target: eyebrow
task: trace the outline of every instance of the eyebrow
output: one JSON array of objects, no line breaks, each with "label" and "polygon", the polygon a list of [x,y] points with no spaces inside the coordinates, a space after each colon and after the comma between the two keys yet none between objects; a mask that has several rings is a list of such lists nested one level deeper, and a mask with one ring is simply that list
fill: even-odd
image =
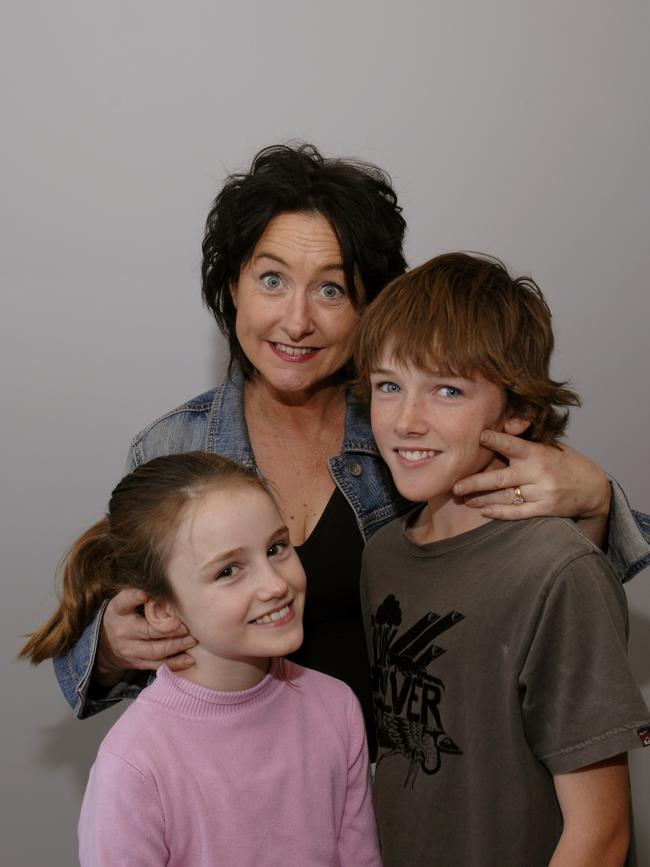
[{"label": "eyebrow", "polygon": [[234,558],[243,552],[245,548],[238,547],[216,555],[199,567],[201,571],[205,570],[217,564]]},{"label": "eyebrow", "polygon": [[[432,377],[438,379],[461,379],[465,381],[473,381],[470,377],[439,370],[426,370],[426,373]],[[376,375],[387,376],[396,374],[396,370],[388,368],[372,368],[369,373],[370,376]]]},{"label": "eyebrow", "polygon": [[[217,554],[199,567],[200,571],[206,570],[218,564],[235,558],[243,553],[246,549],[240,546],[236,548]],[[288,534],[288,530],[287,526],[283,524],[278,526],[274,532],[269,535],[266,545],[269,545],[281,535]]]},{"label": "eyebrow", "polygon": [[[291,266],[279,256],[265,251],[261,251],[254,256],[252,261],[256,262],[260,259],[265,258],[276,262],[284,266],[285,268],[290,269]],[[344,267],[343,263],[339,261],[323,265],[319,270],[322,271],[344,271]]]}]

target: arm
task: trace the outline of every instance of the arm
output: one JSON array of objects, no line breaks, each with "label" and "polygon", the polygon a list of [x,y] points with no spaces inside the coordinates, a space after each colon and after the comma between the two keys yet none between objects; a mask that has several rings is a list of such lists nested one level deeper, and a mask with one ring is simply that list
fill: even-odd
[{"label": "arm", "polygon": [[161,867],[169,862],[169,852],[165,843],[165,825],[159,794],[154,784],[137,769],[116,755],[105,752],[99,754],[91,772],[83,802],[78,826],[79,846],[79,859],[81,867],[144,867]]},{"label": "arm", "polygon": [[104,604],[75,645],[67,654],[54,660],[55,673],[65,697],[78,718],[85,718],[107,708],[124,698],[134,698],[147,683],[148,677],[142,674],[157,669],[164,661],[173,670],[183,670],[194,664],[194,660],[186,651],[197,644],[180,621],[170,622],[170,631],[166,634],[153,629],[139,612],[147,597],[142,591],[126,588]]},{"label": "arm", "polygon": [[[493,431],[484,431],[482,444],[508,459],[508,466],[490,469],[460,481],[454,487],[454,494],[465,497],[466,504],[479,508],[486,517],[509,520],[541,516],[555,516],[573,518],[584,535],[601,548],[606,549],[609,560],[620,580],[627,580],[650,563],[650,517],[632,511],[618,483],[609,480],[598,466],[567,445],[555,448]],[[515,486],[520,489],[525,502],[521,505],[513,504]]]},{"label": "arm", "polygon": [[363,715],[356,697],[350,693],[347,790],[338,841],[339,858],[341,867],[381,867],[382,863],[372,800],[368,760],[368,753]]},{"label": "arm", "polygon": [[620,867],[624,864],[629,845],[630,834],[629,823],[629,785],[626,753],[570,773],[557,775],[553,779],[564,822],[564,829],[548,867]]}]

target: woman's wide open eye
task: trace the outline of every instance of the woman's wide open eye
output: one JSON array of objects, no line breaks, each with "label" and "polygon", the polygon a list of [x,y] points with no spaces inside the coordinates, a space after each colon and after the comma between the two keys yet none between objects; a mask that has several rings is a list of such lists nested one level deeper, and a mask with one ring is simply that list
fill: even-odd
[{"label": "woman's wide open eye", "polygon": [[262,275],[262,282],[267,289],[276,290],[280,288],[282,284],[281,278],[278,274],[273,272],[269,272]]},{"label": "woman's wide open eye", "polygon": [[328,282],[321,285],[319,291],[320,295],[327,300],[339,300],[344,297],[344,290],[340,285],[333,282]]}]

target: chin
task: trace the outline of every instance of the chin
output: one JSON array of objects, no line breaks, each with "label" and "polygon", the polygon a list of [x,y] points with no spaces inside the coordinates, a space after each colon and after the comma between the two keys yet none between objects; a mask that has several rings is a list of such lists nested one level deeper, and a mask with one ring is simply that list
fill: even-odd
[{"label": "chin", "polygon": [[302,626],[301,626],[300,630],[294,635],[286,641],[286,646],[279,655],[284,656],[294,652],[299,649],[303,642],[304,634]]}]

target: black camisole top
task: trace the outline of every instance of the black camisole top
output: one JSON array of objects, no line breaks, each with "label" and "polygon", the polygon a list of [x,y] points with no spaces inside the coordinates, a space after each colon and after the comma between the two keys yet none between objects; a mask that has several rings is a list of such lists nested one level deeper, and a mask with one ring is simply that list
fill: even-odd
[{"label": "black camisole top", "polygon": [[375,753],[374,725],[371,700],[369,661],[361,614],[359,586],[363,539],[352,510],[340,490],[336,487],[316,526],[302,545],[295,547],[307,575],[307,590],[304,617],[304,641],[302,646],[287,658],[297,663],[341,679],[351,687],[360,701],[363,711],[371,756]]}]

